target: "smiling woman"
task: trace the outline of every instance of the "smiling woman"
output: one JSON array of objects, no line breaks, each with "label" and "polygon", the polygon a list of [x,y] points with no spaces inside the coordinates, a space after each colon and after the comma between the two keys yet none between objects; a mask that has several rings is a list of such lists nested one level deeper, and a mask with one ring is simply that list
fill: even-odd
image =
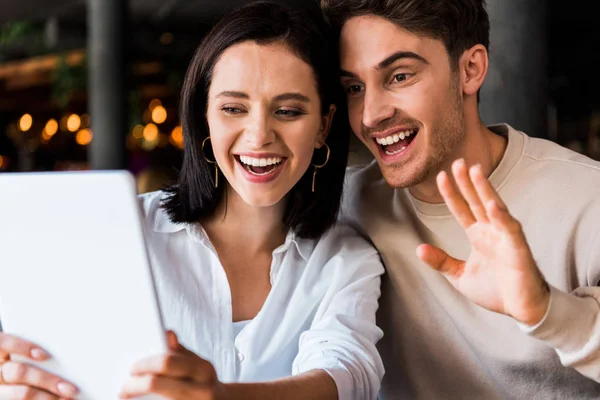
[{"label": "smiling woman", "polygon": [[[319,238],[336,219],[347,159],[349,138],[346,118],[332,118],[336,108],[345,107],[344,97],[337,76],[338,62],[329,34],[320,16],[294,14],[284,17],[288,24],[299,24],[292,29],[278,20],[271,26],[266,26],[260,18],[280,18],[281,8],[273,6],[245,10],[251,14],[224,18],[205,38],[190,65],[182,92],[181,111],[186,147],[181,177],[177,185],[170,189],[166,209],[175,222],[196,221],[214,213],[229,186],[247,201],[256,195],[271,204],[285,198],[279,205],[283,210],[283,220],[287,228],[306,238]],[[327,148],[333,149],[327,167],[319,170],[314,193],[311,188],[314,169],[309,168],[313,151],[317,160],[323,160]],[[266,163],[279,158],[282,163],[269,175],[251,174],[246,165]],[[223,174],[230,184],[219,187],[214,186],[214,164],[208,163],[206,153],[209,160],[217,159],[218,174]],[[209,135],[212,151],[204,152],[201,145]],[[267,184],[256,188],[247,184],[260,182]],[[315,23],[302,24],[302,17]],[[287,144],[298,146],[292,153]],[[236,139],[229,133],[234,131],[238,132]],[[231,148],[223,148],[228,140]],[[269,179],[278,173],[278,180]],[[240,161],[242,154],[247,162]],[[278,170],[286,170],[280,176]]]},{"label": "smiling woman", "polygon": [[[214,69],[208,97],[207,117],[213,151],[220,169],[234,191],[248,204],[259,206],[271,206],[279,203],[307,172],[314,150],[323,147],[335,109],[333,103],[326,114],[321,113],[320,99],[311,66],[296,55],[286,43],[259,44],[255,42],[246,41],[230,47],[222,54]],[[312,191],[303,191],[308,196],[315,196]]]},{"label": "smiling woman", "polygon": [[[375,323],[383,267],[375,249],[347,227],[335,226],[342,192],[349,140],[345,114],[334,120],[342,94],[328,31],[320,16],[307,15],[274,2],[259,2],[233,11],[220,21],[199,47],[189,67],[181,95],[181,115],[184,140],[184,163],[178,183],[166,191],[151,192],[141,197],[147,225],[147,243],[164,325],[177,334],[169,334],[170,353],[141,361],[133,367],[131,379],[123,386],[123,399],[154,393],[170,399],[236,399],[241,398],[332,399],[376,399],[384,369],[375,346],[383,334]],[[4,376],[16,391],[28,386],[34,391],[57,394],[59,379],[36,370],[26,374],[28,381],[12,379],[11,373]],[[19,343],[18,338],[0,335],[0,355],[3,343]]]}]

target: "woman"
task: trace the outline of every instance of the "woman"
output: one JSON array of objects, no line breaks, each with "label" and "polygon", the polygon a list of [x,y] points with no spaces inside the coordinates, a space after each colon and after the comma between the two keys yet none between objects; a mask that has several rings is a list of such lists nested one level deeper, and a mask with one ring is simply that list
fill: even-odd
[{"label": "woman", "polygon": [[[276,3],[257,3],[236,10],[222,19],[203,41],[189,67],[182,92],[181,113],[186,144],[182,171],[178,183],[165,192],[155,192],[141,196],[148,225],[148,243],[164,324],[169,330],[170,353],[143,360],[133,367],[131,379],[123,386],[123,399],[156,392],[170,399],[238,398],[293,399],[375,399],[384,370],[375,345],[383,333],[374,325],[382,266],[376,251],[346,227],[333,227],[339,207],[349,140],[346,129],[331,129],[338,89],[334,49],[329,49],[326,31],[317,18],[310,18]],[[3,380],[67,398],[57,390],[67,384],[36,370],[23,368],[24,376],[13,377],[14,364],[8,362],[2,366]],[[30,353],[33,345],[20,342],[20,353]],[[19,339],[4,336],[3,343]],[[24,379],[36,376],[36,382]]]}]

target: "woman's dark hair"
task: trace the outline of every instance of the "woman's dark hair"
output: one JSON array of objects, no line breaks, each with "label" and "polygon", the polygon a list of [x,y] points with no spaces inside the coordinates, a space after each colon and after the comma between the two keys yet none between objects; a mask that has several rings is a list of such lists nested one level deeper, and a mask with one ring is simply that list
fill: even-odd
[{"label": "woman's dark hair", "polygon": [[[223,197],[226,185],[214,186],[214,166],[207,162],[201,146],[204,139],[210,135],[206,118],[207,96],[210,87],[213,68],[224,51],[235,44],[251,41],[261,44],[284,43],[300,58],[309,64],[313,69],[321,104],[322,115],[327,115],[331,104],[337,105],[336,117],[326,140],[331,149],[330,161],[317,172],[315,192],[311,191],[313,170],[312,165],[288,194],[283,223],[299,237],[308,238],[318,238],[334,224],[339,210],[348,155],[349,133],[344,94],[340,86],[337,73],[339,67],[334,37],[318,10],[313,13],[309,10],[294,9],[279,3],[268,1],[259,1],[236,9],[222,18],[207,35],[197,50],[188,69],[181,93],[180,112],[185,142],[183,163],[178,182],[166,190],[168,195],[162,205],[174,223],[195,223],[213,214]],[[322,164],[325,158],[325,149],[315,151],[312,161],[316,164]],[[220,181],[224,181],[222,174]]]}]

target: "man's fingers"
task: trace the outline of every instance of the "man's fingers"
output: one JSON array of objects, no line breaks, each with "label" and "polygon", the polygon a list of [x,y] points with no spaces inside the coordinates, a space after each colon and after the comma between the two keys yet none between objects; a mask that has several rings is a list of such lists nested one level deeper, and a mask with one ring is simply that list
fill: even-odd
[{"label": "man's fingers", "polygon": [[499,195],[483,172],[480,165],[476,165],[470,168],[469,173],[470,177],[479,196],[483,203],[486,204],[493,200],[497,203],[500,208],[506,209],[506,206],[502,200]]},{"label": "man's fingers", "polygon": [[520,247],[527,244],[520,222],[511,215],[506,208],[501,207],[496,201],[492,200],[486,204],[486,208],[490,217],[490,221],[496,229],[509,235],[514,244]]},{"label": "man's fingers", "polygon": [[422,244],[417,249],[417,256],[432,268],[444,274],[449,278],[459,278],[463,272],[465,263],[450,256],[445,252],[437,247],[426,244]]},{"label": "man's fingers", "polygon": [[463,158],[453,162],[452,171],[454,178],[461,193],[466,200],[470,209],[477,221],[484,222],[488,222],[488,218],[486,210],[480,197],[475,188],[471,178],[469,175],[467,166]]},{"label": "man's fingers", "polygon": [[461,226],[466,229],[476,222],[476,220],[471,210],[462,195],[455,189],[446,172],[442,171],[438,175],[436,180],[439,191],[448,207]]}]

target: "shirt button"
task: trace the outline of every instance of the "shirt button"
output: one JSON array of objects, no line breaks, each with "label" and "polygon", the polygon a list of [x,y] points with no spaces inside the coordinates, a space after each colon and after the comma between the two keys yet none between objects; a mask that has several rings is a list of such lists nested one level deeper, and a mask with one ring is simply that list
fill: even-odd
[{"label": "shirt button", "polygon": [[237,355],[239,361],[242,362],[244,361],[244,355],[240,352],[238,352]]}]

